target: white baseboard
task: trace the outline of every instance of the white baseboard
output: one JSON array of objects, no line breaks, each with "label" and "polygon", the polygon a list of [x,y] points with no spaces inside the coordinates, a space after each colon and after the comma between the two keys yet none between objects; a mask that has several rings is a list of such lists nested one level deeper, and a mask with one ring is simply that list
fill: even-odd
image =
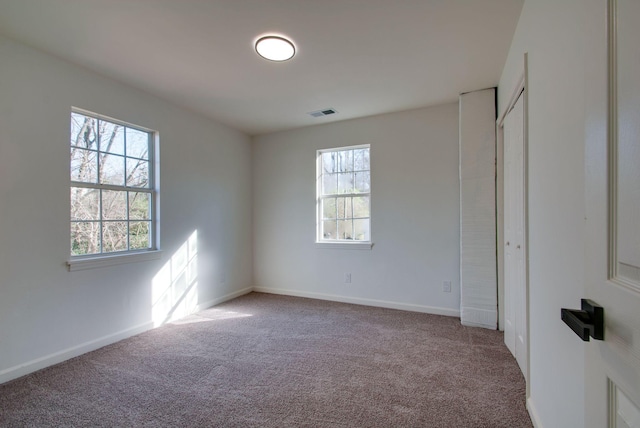
[{"label": "white baseboard", "polygon": [[463,326],[474,327],[483,328],[493,330],[497,330],[497,326],[495,325],[490,325],[462,320],[461,319],[461,323]]},{"label": "white baseboard", "polygon": [[253,287],[253,291],[266,293],[309,298],[355,304],[369,306],[379,307],[425,313],[455,317],[459,317],[461,312],[453,309],[412,304],[372,299],[352,297],[311,292],[304,292],[292,290],[271,288],[267,287]]},{"label": "white baseboard", "polygon": [[149,322],[137,326],[84,343],[22,364],[0,371],[0,384],[4,383],[36,371],[59,363],[116,342],[129,337],[136,335],[153,328],[153,322]]},{"label": "white baseboard", "polygon": [[[303,292],[291,290],[262,287],[247,287],[206,302],[199,303],[197,310],[203,310],[254,291],[259,292],[317,299],[362,305],[441,315],[456,317],[460,317],[460,312],[452,309],[380,300],[333,295],[321,293]],[[152,329],[154,325],[152,321],[127,329],[42,357],[0,371],[0,384],[4,383],[36,371],[62,362],[67,360]]]},{"label": "white baseboard", "polygon": [[252,287],[247,287],[242,289],[228,294],[206,302],[198,303],[196,311],[200,311],[230,300],[249,293],[255,289]]},{"label": "white baseboard", "polygon": [[[154,322],[149,322],[119,332],[96,339],[67,349],[0,371],[0,384],[4,383],[44,368],[54,365],[83,354],[141,333],[154,328]],[[251,292],[254,288],[248,287],[243,289],[200,304],[196,307],[198,311],[202,310]]]},{"label": "white baseboard", "polygon": [[530,397],[528,398],[527,399],[527,409],[531,418],[534,428],[543,428],[543,426],[541,422],[534,404]]},{"label": "white baseboard", "polygon": [[461,323],[466,326],[479,327],[495,330],[498,328],[497,310],[489,310],[466,307],[461,307]]}]

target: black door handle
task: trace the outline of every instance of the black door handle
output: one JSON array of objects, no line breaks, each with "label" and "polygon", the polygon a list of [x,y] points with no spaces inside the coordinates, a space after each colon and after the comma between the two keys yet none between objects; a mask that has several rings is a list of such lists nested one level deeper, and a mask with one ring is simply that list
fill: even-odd
[{"label": "black door handle", "polygon": [[597,340],[604,340],[604,308],[598,305],[590,299],[581,299],[581,310],[576,310],[561,308],[561,319],[584,341],[590,341],[590,336]]}]

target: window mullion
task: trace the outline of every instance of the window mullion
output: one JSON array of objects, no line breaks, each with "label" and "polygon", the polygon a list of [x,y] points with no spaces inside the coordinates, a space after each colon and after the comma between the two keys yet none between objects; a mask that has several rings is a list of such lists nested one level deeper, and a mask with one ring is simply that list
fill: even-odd
[{"label": "window mullion", "polygon": [[99,191],[100,196],[99,203],[99,216],[98,214],[99,222],[98,222],[100,241],[99,239],[100,244],[100,246],[99,244],[100,249],[99,253],[102,254],[103,253],[104,243],[103,231],[104,229],[103,224],[104,219],[103,218],[103,191],[101,188]]},{"label": "window mullion", "polygon": [[[126,241],[127,245],[126,248],[128,252],[131,248],[130,241],[130,198],[129,200],[130,194],[128,190],[126,193],[126,205],[125,209],[126,217],[126,234],[127,232]],[[127,128],[125,125],[123,128],[123,139],[124,145],[123,149],[124,157],[124,182],[125,188],[127,185],[127,164],[128,166],[127,157]]]},{"label": "window mullion", "polygon": [[351,220],[351,236],[355,241],[355,235],[354,216],[353,197],[350,197],[351,211],[350,222]]},{"label": "window mullion", "polygon": [[109,190],[120,191],[133,191],[143,193],[153,193],[153,189],[141,187],[121,186],[119,185],[90,183],[71,181],[71,186],[74,187],[90,188],[97,189]]},{"label": "window mullion", "polygon": [[[129,213],[130,207],[130,203],[129,196],[130,198],[130,193],[128,190],[126,193],[126,225],[127,235],[126,239],[127,243],[127,250],[130,250],[131,246],[130,245],[130,211]],[[126,143],[125,145],[125,151],[126,149]]]},{"label": "window mullion", "polygon": [[366,192],[368,193],[358,193],[340,194],[322,195],[318,198],[321,199],[342,198],[357,197],[365,197],[370,196],[370,192]]},{"label": "window mullion", "polygon": [[101,146],[101,137],[100,128],[101,120],[96,118],[96,124],[97,124],[95,132],[96,132],[97,150],[96,157],[97,165],[96,169],[97,173],[96,182],[99,186],[101,183],[101,150],[100,152]]}]

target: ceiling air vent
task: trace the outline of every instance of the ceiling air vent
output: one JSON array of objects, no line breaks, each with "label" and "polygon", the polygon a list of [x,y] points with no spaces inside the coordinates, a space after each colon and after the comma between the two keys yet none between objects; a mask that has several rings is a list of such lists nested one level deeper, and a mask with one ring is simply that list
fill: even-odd
[{"label": "ceiling air vent", "polygon": [[308,114],[313,117],[320,117],[330,115],[337,113],[338,112],[334,109],[330,108],[329,109],[325,109],[316,111],[310,112]]}]

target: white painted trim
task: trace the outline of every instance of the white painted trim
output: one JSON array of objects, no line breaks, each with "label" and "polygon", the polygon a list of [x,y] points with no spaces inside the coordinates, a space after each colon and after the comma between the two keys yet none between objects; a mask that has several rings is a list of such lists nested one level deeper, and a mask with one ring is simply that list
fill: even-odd
[{"label": "white painted trim", "polygon": [[153,328],[153,322],[149,322],[108,335],[64,350],[32,360],[28,362],[0,371],[0,384],[4,383],[36,371],[59,363],[105,346],[144,332]]},{"label": "white painted trim", "polygon": [[618,47],[617,19],[618,13],[616,0],[608,0],[608,7],[608,105],[608,118],[607,123],[608,145],[608,207],[609,211],[608,220],[608,275],[609,283],[629,290],[636,293],[640,293],[640,282],[621,275],[620,270],[620,262],[617,255],[618,243],[618,181],[619,171],[618,160],[619,156],[618,147],[619,143],[618,128]]},{"label": "white painted trim", "polygon": [[530,396],[527,400],[526,405],[528,411],[532,422],[534,427],[535,428],[543,428],[543,426],[538,415],[538,413],[533,402]]},{"label": "white painted trim", "polygon": [[330,249],[353,250],[371,250],[373,246],[373,242],[346,242],[342,243],[338,242],[316,242],[314,246],[318,249]]},{"label": "white painted trim", "polygon": [[[529,156],[528,152],[529,140],[529,80],[528,53],[524,52],[522,66],[516,84],[512,87],[509,101],[496,122],[497,126],[497,140],[502,144],[501,148],[504,152],[504,119],[513,108],[521,95],[523,97],[524,119],[524,128],[523,132],[524,142],[523,160],[524,166],[524,192],[523,196],[525,220],[524,238],[525,242],[525,280],[526,312],[525,316],[526,324],[527,356],[525,381],[526,385],[526,397],[529,398],[531,394],[530,387],[530,370],[531,352],[530,329],[530,315],[529,304],[530,300],[529,243],[529,199],[528,195],[529,187],[529,171],[528,162]],[[503,306],[498,308],[499,324],[503,322],[504,316],[504,259],[503,242],[499,242],[498,283],[498,300]],[[501,215],[496,218],[503,221],[497,223],[497,230],[503,230],[504,226],[504,199],[502,199]],[[504,162],[496,166],[502,170],[502,175],[504,179]],[[502,237],[502,233],[497,233],[497,237]],[[502,161],[505,156],[499,156]]]},{"label": "white painted trim", "polygon": [[525,376],[526,388],[526,397],[530,399],[531,393],[531,383],[530,379],[531,367],[531,336],[530,327],[531,323],[530,318],[530,268],[529,257],[530,253],[529,216],[529,67],[528,52],[524,52],[524,86],[523,90],[524,112],[524,150],[523,154],[524,158],[524,194],[525,228],[524,232],[525,236],[525,282],[526,304],[526,313],[525,318],[526,322],[527,346],[527,372]]},{"label": "white painted trim", "polygon": [[253,291],[253,287],[247,287],[242,289],[225,295],[209,301],[197,304],[196,311],[199,311],[210,308],[214,306],[225,302],[241,296],[249,293]]},{"label": "white painted trim", "polygon": [[352,297],[311,292],[304,292],[293,290],[281,289],[265,287],[254,287],[252,291],[265,293],[292,296],[331,301],[361,305],[386,308],[439,315],[450,316],[459,318],[460,314],[459,310],[437,307],[380,300]]},{"label": "white painted trim", "polygon": [[608,428],[616,428],[617,410],[617,388],[614,382],[609,378],[607,379],[608,395]]},{"label": "white painted trim", "polygon": [[497,277],[498,309],[497,314],[499,331],[505,331],[504,320],[504,247],[501,243],[505,242],[504,237],[504,130],[502,126],[496,125],[496,200],[496,251],[497,255],[496,259]]},{"label": "white painted trim", "polygon": [[504,121],[507,115],[513,108],[521,95],[526,88],[526,53],[525,58],[519,71],[518,77],[511,89],[511,94],[508,102],[496,120],[496,227],[497,249],[497,272],[498,294],[498,327],[500,331],[504,331],[504,244],[504,238],[503,234],[504,224],[504,129]]},{"label": "white painted trim", "polygon": [[468,327],[481,328],[492,330],[497,330],[497,325],[495,324],[486,324],[473,322],[465,321],[461,321],[461,325]]},{"label": "white painted trim", "polygon": [[[46,356],[41,357],[25,363],[0,371],[0,384],[4,383],[36,371],[65,361],[108,345],[144,332],[154,328],[154,323],[152,321],[81,344]],[[247,287],[209,301],[198,304],[197,309],[198,311],[209,308],[224,302],[249,293],[253,291],[253,287]]]},{"label": "white painted trim", "polygon": [[146,261],[160,259],[162,255],[162,250],[152,250],[150,251],[103,256],[80,258],[74,258],[67,261],[69,271],[75,271],[99,268],[113,266],[122,264]]},{"label": "white painted trim", "polygon": [[618,96],[617,31],[617,0],[609,0],[607,4],[608,16],[608,31],[607,44],[608,65],[607,119],[607,137],[608,175],[607,192],[608,214],[608,280],[617,279],[618,272],[617,239],[618,226],[617,221],[618,185]]},{"label": "white painted trim", "polygon": [[512,89],[508,104],[506,106],[499,116],[497,122],[498,127],[503,127],[504,121],[507,115],[515,105],[522,92],[526,87],[526,60],[522,63],[523,67],[520,71],[518,79]]}]

